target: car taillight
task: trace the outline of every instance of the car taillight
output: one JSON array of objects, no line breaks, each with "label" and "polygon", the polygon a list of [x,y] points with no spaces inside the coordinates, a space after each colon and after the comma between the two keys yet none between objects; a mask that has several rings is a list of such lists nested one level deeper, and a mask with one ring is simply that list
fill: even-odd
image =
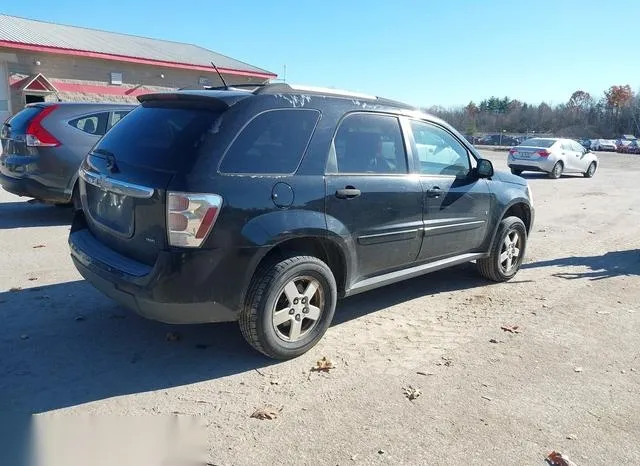
[{"label": "car taillight", "polygon": [[509,151],[510,156],[511,155],[515,155],[513,154],[517,153],[517,149],[513,148],[512,147]]},{"label": "car taillight", "polygon": [[60,141],[58,140],[41,125],[42,120],[55,111],[58,106],[56,105],[53,105],[46,107],[34,117],[28,125],[26,131],[26,145],[30,147],[57,147],[61,145]]},{"label": "car taillight", "polygon": [[216,221],[217,217],[222,206],[223,200],[221,196],[213,194],[176,192],[167,192],[167,222],[168,238],[170,246],[187,247],[200,247],[208,235]]},{"label": "car taillight", "polygon": [[544,149],[543,150],[537,151],[537,154],[542,157],[547,157],[551,154],[548,150]]}]

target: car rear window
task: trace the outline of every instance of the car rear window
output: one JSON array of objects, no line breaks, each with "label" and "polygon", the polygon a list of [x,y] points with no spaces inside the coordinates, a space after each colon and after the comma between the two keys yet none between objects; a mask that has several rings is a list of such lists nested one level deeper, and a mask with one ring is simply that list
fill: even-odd
[{"label": "car rear window", "polygon": [[551,147],[556,141],[557,140],[547,139],[536,138],[532,138],[524,141],[521,145],[524,146],[547,148]]},{"label": "car rear window", "polygon": [[244,127],[232,143],[224,156],[219,169],[220,173],[235,174],[289,174],[295,172],[303,156],[311,137],[320,114],[317,110],[307,109],[275,109],[260,114]]},{"label": "car rear window", "polygon": [[202,108],[161,107],[155,106],[138,106],[129,115],[116,125],[103,137],[94,150],[96,154],[112,154],[117,161],[123,161],[134,165],[150,167],[160,170],[176,170],[186,158],[193,159],[206,140],[208,135],[214,131],[216,121],[222,113],[218,111]]},{"label": "car rear window", "polygon": [[42,110],[42,107],[26,107],[16,114],[7,121],[6,124],[10,125],[12,133],[17,133],[24,134],[30,121]]}]

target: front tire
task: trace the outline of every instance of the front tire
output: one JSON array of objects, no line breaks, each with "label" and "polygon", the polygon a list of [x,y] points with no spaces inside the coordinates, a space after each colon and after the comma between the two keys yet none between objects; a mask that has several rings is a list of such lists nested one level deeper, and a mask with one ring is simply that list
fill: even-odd
[{"label": "front tire", "polygon": [[588,178],[592,178],[595,173],[597,168],[597,164],[594,162],[592,162],[589,166],[587,171],[584,173],[584,177]]},{"label": "front tire", "polygon": [[518,271],[522,263],[526,246],[527,238],[527,233],[525,225],[520,218],[513,216],[505,218],[501,221],[495,241],[489,257],[477,260],[477,267],[480,274],[487,279],[497,282],[505,282],[513,278]]},{"label": "front tire", "polygon": [[284,360],[294,358],[308,351],[321,339],[332,321],[337,300],[337,289],[335,279],[331,270],[323,261],[311,256],[295,256],[280,261],[262,269],[254,277],[239,321],[242,334],[249,344],[257,350],[271,358]]},{"label": "front tire", "polygon": [[555,179],[559,179],[562,175],[564,167],[562,162],[558,161],[554,166],[551,172],[548,174],[550,178]]}]

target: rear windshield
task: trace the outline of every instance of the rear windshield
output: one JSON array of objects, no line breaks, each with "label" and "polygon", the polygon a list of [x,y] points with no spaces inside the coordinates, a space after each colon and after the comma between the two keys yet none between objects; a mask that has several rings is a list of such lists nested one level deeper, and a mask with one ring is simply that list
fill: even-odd
[{"label": "rear windshield", "polygon": [[532,138],[524,141],[521,145],[522,146],[529,146],[534,147],[549,148],[557,141],[550,139]]},{"label": "rear windshield", "polygon": [[16,134],[17,133],[22,134],[26,133],[27,126],[30,122],[42,109],[42,107],[26,107],[8,120],[6,124],[10,125],[12,134]]},{"label": "rear windshield", "polygon": [[103,137],[94,150],[96,154],[112,154],[117,161],[121,161],[134,165],[150,167],[160,170],[176,170],[186,157],[193,158],[206,139],[209,132],[214,130],[214,125],[221,113],[210,109],[196,108],[159,107],[140,106],[129,113],[129,115],[116,125]]}]

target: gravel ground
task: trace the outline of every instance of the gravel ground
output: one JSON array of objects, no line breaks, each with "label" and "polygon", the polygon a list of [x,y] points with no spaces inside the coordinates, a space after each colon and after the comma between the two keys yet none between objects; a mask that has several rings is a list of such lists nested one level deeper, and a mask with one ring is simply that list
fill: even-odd
[{"label": "gravel ground", "polygon": [[[334,324],[318,347],[296,360],[276,364],[249,350],[235,324],[175,327],[148,321],[121,309],[83,282],[71,264],[66,245],[71,211],[27,201],[0,190],[0,412],[39,412],[41,422],[77,418],[76,414],[180,414],[197,416],[206,425],[206,461],[217,465],[294,464],[542,464],[550,450],[562,451],[578,464],[640,464],[640,198],[640,157],[600,153],[601,166],[593,179],[570,176],[555,181],[539,175],[528,176],[534,193],[537,216],[523,270],[508,284],[490,284],[478,277],[470,264],[350,298],[339,303]],[[325,355],[337,366],[327,373],[310,372],[316,361]],[[278,417],[272,420],[250,418],[256,408],[273,407]],[[504,153],[486,152],[499,169],[506,169]],[[410,402],[403,389],[418,389],[421,395]],[[516,334],[500,328],[517,326]]]}]

